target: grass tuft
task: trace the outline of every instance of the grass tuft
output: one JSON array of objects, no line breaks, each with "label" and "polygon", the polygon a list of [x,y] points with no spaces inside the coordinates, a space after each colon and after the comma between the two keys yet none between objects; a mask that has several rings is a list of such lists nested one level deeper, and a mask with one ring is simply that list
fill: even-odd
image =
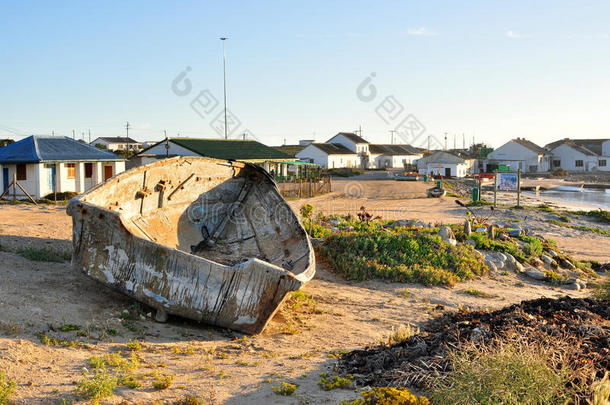
[{"label": "grass tuft", "polygon": [[447,377],[439,380],[436,389],[429,395],[433,403],[454,404],[551,404],[568,402],[575,394],[569,389],[571,370],[557,367],[552,355],[537,347],[525,344],[520,345],[509,343],[496,345],[492,348],[471,347],[450,353],[451,371]]},{"label": "grass tuft", "polygon": [[278,386],[273,386],[272,385],[271,390],[277,394],[283,396],[289,396],[293,395],[296,390],[297,386],[296,384],[291,384],[284,381]]},{"label": "grass tuft", "polygon": [[45,247],[41,248],[33,247],[28,247],[16,250],[18,254],[27,259],[32,261],[55,262],[62,263],[71,259],[71,253],[67,252],[59,252]]},{"label": "grass tuft", "polygon": [[118,385],[118,380],[117,376],[105,370],[102,370],[98,372],[90,379],[85,378],[77,383],[76,393],[89,400],[94,404],[100,404],[103,399],[113,396],[113,391]]},{"label": "grass tuft", "polygon": [[595,287],[592,292],[592,294],[595,298],[603,300],[610,300],[610,275],[607,275],[603,281],[597,285]]}]

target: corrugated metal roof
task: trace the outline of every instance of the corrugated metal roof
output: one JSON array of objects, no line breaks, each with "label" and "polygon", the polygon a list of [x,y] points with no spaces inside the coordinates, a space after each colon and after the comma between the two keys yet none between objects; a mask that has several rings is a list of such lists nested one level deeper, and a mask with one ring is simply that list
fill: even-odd
[{"label": "corrugated metal roof", "polygon": [[174,143],[202,156],[213,158],[231,160],[247,160],[290,159],[291,156],[276,149],[265,145],[259,142],[252,140],[218,139],[177,138],[170,138],[170,142]]},{"label": "corrugated metal roof", "polygon": [[59,161],[122,160],[120,157],[112,153],[73,139],[66,137],[38,136],[30,136],[19,141],[1,148],[0,149],[0,163],[32,163],[50,161]]},{"label": "corrugated metal roof", "polygon": [[112,143],[141,143],[131,138],[125,137],[100,137],[95,139],[101,139],[107,142]]},{"label": "corrugated metal roof", "polygon": [[456,164],[465,163],[464,159],[447,152],[440,151],[433,154],[418,160],[418,164],[419,162],[427,164],[429,163],[450,164]]},{"label": "corrugated metal roof", "polygon": [[355,143],[369,143],[369,142],[354,133],[344,132],[340,132],[327,141],[327,143],[329,143],[336,137],[340,135],[342,135],[350,140]]},{"label": "corrugated metal roof", "polygon": [[538,153],[539,154],[544,154],[545,150],[534,143],[526,139],[522,138],[515,138],[517,139],[512,139],[512,142],[515,142],[529,149],[534,152]]},{"label": "corrugated metal roof", "polygon": [[389,155],[414,155],[421,154],[422,152],[408,144],[370,144],[369,149],[370,153],[374,154]]},{"label": "corrugated metal roof", "polygon": [[329,155],[336,154],[344,154],[344,155],[348,154],[357,155],[357,153],[350,150],[343,146],[344,145],[329,143],[313,143],[309,144],[316,147],[324,152]]}]

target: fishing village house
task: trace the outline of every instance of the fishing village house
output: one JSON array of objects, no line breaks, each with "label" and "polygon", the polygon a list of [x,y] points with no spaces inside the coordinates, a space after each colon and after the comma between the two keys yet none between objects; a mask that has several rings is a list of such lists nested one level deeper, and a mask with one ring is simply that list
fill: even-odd
[{"label": "fishing village house", "polygon": [[417,169],[419,174],[432,176],[453,177],[460,178],[470,174],[470,171],[474,164],[475,159],[467,159],[445,151],[438,151],[430,155],[417,160]]},{"label": "fishing village house", "polygon": [[610,139],[571,139],[567,138],[549,144],[545,146],[551,156],[551,170],[564,170],[572,172],[610,171]]},{"label": "fishing village house", "polygon": [[339,168],[362,168],[366,169],[383,168],[404,168],[412,164],[424,155],[421,151],[407,144],[372,144],[356,134],[347,132],[340,132],[324,143],[311,143],[294,154],[300,159],[307,160],[328,169]]},{"label": "fishing village house", "polygon": [[[30,136],[1,148],[0,149],[0,165],[2,169],[2,191],[6,190],[14,178],[33,198],[40,199],[54,192],[72,192],[81,193],[125,170],[125,161],[114,154],[85,143],[66,137],[42,136]],[[18,187],[17,194],[20,199],[25,197]]]},{"label": "fishing village house", "polygon": [[110,151],[122,151],[127,150],[134,151],[138,151],[142,150],[143,144],[131,138],[125,137],[98,137],[89,144],[96,146],[99,145]]},{"label": "fishing village house", "polygon": [[146,164],[169,157],[180,156],[197,156],[227,160],[232,160],[256,164],[277,176],[288,176],[290,169],[307,164],[285,153],[256,141],[247,139],[229,139],[177,138],[167,138],[143,150],[128,161],[128,167],[133,167]]},{"label": "fishing village house", "polygon": [[502,166],[506,167],[511,171],[516,171],[520,170],[525,173],[547,172],[550,168],[550,156],[547,151],[530,141],[523,138],[517,138],[511,140],[488,154],[485,163],[485,172],[492,172]]}]

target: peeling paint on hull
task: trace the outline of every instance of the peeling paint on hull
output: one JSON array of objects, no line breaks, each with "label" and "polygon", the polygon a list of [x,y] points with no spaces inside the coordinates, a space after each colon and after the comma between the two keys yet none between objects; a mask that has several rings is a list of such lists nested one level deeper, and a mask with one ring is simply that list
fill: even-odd
[{"label": "peeling paint on hull", "polygon": [[298,289],[313,277],[315,270],[315,257],[308,238],[297,218],[281,196],[273,180],[261,169],[253,165],[201,158],[177,157],[142,166],[123,173],[70,201],[66,212],[73,217],[73,267],[106,284],[154,308],[176,315],[252,334],[261,332],[288,293]]}]

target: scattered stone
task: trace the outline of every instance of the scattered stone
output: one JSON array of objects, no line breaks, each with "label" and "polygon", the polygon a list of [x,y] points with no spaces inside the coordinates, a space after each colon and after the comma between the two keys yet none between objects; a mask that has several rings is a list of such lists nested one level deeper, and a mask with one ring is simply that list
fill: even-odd
[{"label": "scattered stone", "polygon": [[501,241],[506,241],[510,239],[510,238],[507,234],[503,233],[501,233],[498,235],[498,239],[503,240]]},{"label": "scattered stone", "polygon": [[581,290],[582,289],[586,289],[587,286],[585,282],[583,281],[582,281],[579,283],[578,284]]},{"label": "scattered stone", "polygon": [[536,267],[540,267],[544,264],[543,263],[539,258],[535,257],[534,257],[530,259],[531,264]]},{"label": "scattered stone", "polygon": [[566,259],[561,259],[561,266],[567,269],[568,269],[572,270],[576,268],[575,265],[568,260]]},{"label": "scattered stone", "polygon": [[521,229],[510,229],[508,232],[509,236],[512,237],[517,237],[521,235],[523,233]]},{"label": "scattered stone", "polygon": [[498,269],[498,268],[495,263],[487,258],[484,259],[484,263],[488,268],[490,273],[493,273],[497,271]]},{"label": "scattered stone", "polygon": [[483,227],[480,227],[475,230],[476,233],[485,233],[487,232],[487,228]]},{"label": "scattered stone", "polygon": [[550,265],[551,265],[555,262],[554,261],[551,257],[547,255],[543,255],[542,257],[545,263],[549,264]]},{"label": "scattered stone", "polygon": [[155,316],[155,320],[158,322],[163,323],[167,322],[168,316],[167,312],[166,311],[161,309],[157,309]]},{"label": "scattered stone", "polygon": [[340,222],[339,220],[333,219],[329,221],[330,224],[334,226],[338,226]]},{"label": "scattered stone", "polygon": [[550,250],[546,250],[547,253],[554,258],[558,256],[558,255],[554,250],[548,249]]},{"label": "scattered stone", "polygon": [[464,242],[464,243],[470,245],[474,248],[476,247],[476,242],[470,239],[469,239]]},{"label": "scattered stone", "polygon": [[526,270],[525,269],[521,263],[516,260],[513,256],[507,253],[505,254],[506,258],[506,267],[513,271],[517,273],[522,273]]},{"label": "scattered stone", "polygon": [[464,222],[464,233],[467,237],[468,236],[472,233],[472,228],[471,223],[467,218]]},{"label": "scattered stone", "polygon": [[580,285],[576,283],[572,283],[565,285],[566,290],[567,289],[579,291],[580,289]]},{"label": "scattered stone", "polygon": [[397,227],[408,227],[412,226],[417,223],[416,222],[415,220],[410,220],[400,219],[402,220],[397,220],[390,224],[385,226],[387,228],[391,229]]},{"label": "scattered stone", "polygon": [[527,276],[536,280],[544,280],[546,277],[544,273],[538,269],[537,269],[533,267],[530,267],[525,270],[525,273]]},{"label": "scattered stone", "polygon": [[438,233],[442,240],[454,246],[458,243],[457,242],[453,233],[453,232],[450,227],[446,226],[441,226]]}]

